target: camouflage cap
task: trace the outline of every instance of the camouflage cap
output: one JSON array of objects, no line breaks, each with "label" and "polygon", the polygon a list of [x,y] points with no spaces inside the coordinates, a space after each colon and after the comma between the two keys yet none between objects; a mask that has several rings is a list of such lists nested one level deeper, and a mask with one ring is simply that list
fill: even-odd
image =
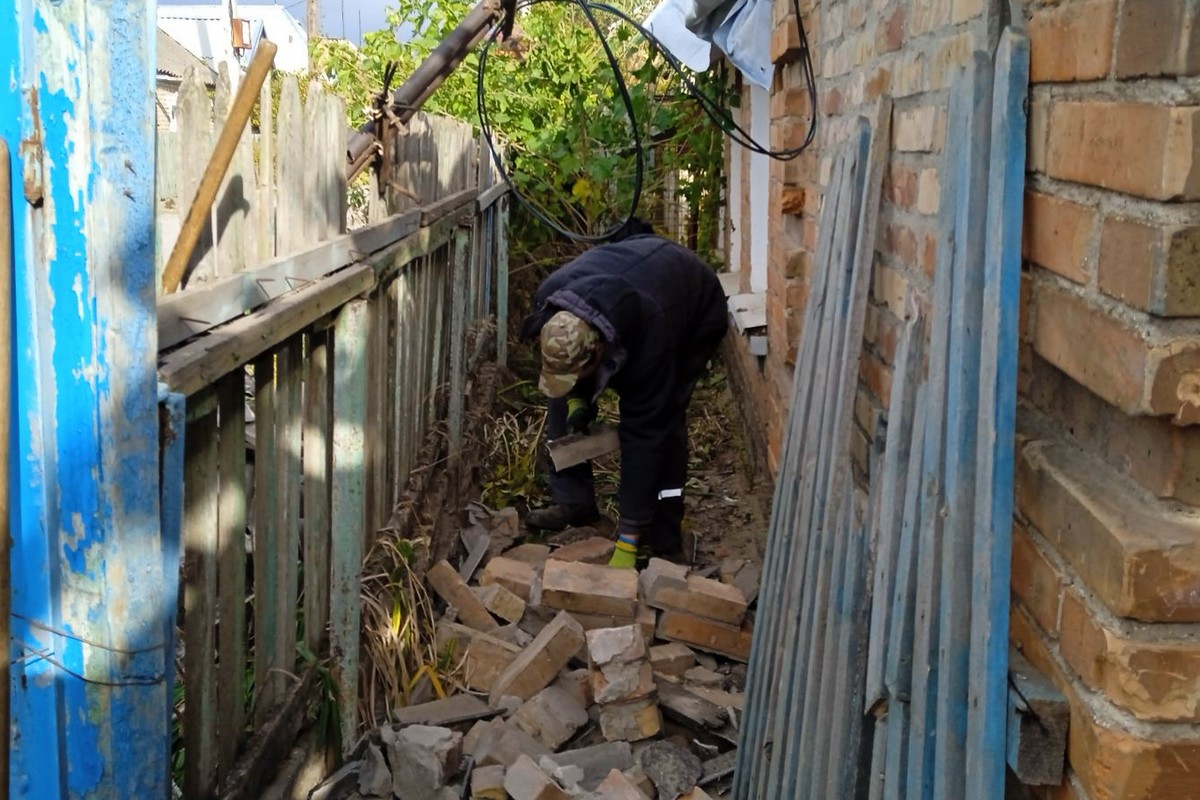
[{"label": "camouflage cap", "polygon": [[538,388],[549,397],[562,397],[570,391],[591,359],[599,338],[595,329],[579,317],[567,311],[558,311],[546,322],[540,333],[542,369]]}]

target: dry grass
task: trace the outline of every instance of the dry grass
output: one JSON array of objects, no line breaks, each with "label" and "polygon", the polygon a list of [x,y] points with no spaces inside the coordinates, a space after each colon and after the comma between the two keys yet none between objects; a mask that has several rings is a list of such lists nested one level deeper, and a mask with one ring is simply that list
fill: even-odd
[{"label": "dry grass", "polygon": [[360,696],[360,717],[366,729],[373,730],[389,720],[394,709],[410,704],[414,691],[427,679],[438,699],[447,696],[460,686],[461,665],[439,653],[435,641],[435,617],[432,603],[416,570],[419,551],[427,546],[427,540],[406,540],[386,532],[378,537],[367,560],[362,584],[363,680]]}]

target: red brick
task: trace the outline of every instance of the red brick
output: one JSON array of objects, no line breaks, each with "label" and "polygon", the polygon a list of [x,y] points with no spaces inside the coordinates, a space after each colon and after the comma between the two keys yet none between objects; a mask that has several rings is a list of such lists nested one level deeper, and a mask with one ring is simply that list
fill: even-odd
[{"label": "red brick", "polygon": [[1102,291],[1130,305],[1160,316],[1200,316],[1200,228],[1165,225],[1111,216],[1104,221],[1099,264],[1099,285]]},{"label": "red brick", "polygon": [[1086,283],[1088,276],[1087,263],[1097,215],[1093,209],[1049,195],[1030,191],[1026,195],[1023,246],[1024,257],[1062,276],[1079,283]]},{"label": "red brick", "polygon": [[439,596],[458,611],[459,617],[469,627],[485,632],[492,632],[500,626],[480,600],[449,563],[443,560],[429,568],[426,574],[427,581]]},{"label": "red brick", "polygon": [[1062,615],[1061,653],[1087,686],[1140,719],[1167,722],[1200,722],[1200,644],[1190,637],[1183,639],[1159,633],[1150,626],[1141,626],[1144,630],[1137,635],[1124,634],[1103,622],[1079,590],[1071,589],[1065,594]]},{"label": "red brick", "polygon": [[1200,106],[1176,107],[1138,103],[1112,102],[1061,102],[1052,104],[1050,115],[1047,171],[1052,177],[1115,190],[1155,200],[1192,200],[1200,198],[1200,169],[1194,169],[1200,142]]},{"label": "red brick", "polygon": [[1111,468],[1130,479],[1154,496],[1200,506],[1200,426],[1179,427],[1162,418],[1127,416],[1042,359],[1034,356],[1031,362],[1031,378],[1026,395],[1033,404],[1047,414],[1085,448],[1099,455]]},{"label": "red brick", "polygon": [[665,641],[683,643],[697,649],[715,653],[742,662],[748,661],[753,629],[748,625],[740,627],[725,624],[676,611],[665,611],[660,615],[657,632],[659,638]]},{"label": "red brick", "polygon": [[920,266],[921,270],[928,278],[932,279],[936,268],[937,252],[937,243],[936,236],[931,233],[926,233],[923,238],[921,250]]},{"label": "red brick", "polygon": [[871,102],[877,100],[880,96],[889,91],[891,84],[891,74],[889,70],[885,68],[879,68],[874,71],[866,82],[864,88],[864,101]]},{"label": "red brick", "polygon": [[1147,621],[1200,622],[1200,521],[1169,508],[1166,503],[1146,497],[1097,459],[1088,456],[1069,444],[1050,440],[1030,442],[1024,446],[1017,467],[1016,492],[1018,509],[1115,614]]},{"label": "red brick", "polygon": [[1154,318],[1136,324],[1117,317],[1080,296],[1043,280],[1035,288],[1036,309],[1035,348],[1041,356],[1096,393],[1129,414],[1162,415],[1175,414],[1178,422],[1191,425],[1200,413],[1200,336],[1169,335]]},{"label": "red brick", "polygon": [[892,204],[904,210],[910,210],[916,205],[918,197],[918,174],[913,170],[900,164],[893,163],[885,174],[884,193]]},{"label": "red brick", "polygon": [[[1134,722],[1102,702],[1086,698],[1081,687],[1068,675],[1037,628],[1019,608],[1013,611],[1010,639],[1030,662],[1065,694],[1072,708],[1068,737],[1068,762],[1089,800],[1200,800],[1200,781],[1195,781],[1193,764],[1200,763],[1200,738],[1193,732],[1181,734],[1151,726],[1132,731]],[[1066,793],[1051,797],[1072,797]]]},{"label": "red brick", "polygon": [[912,228],[902,225],[888,225],[885,231],[884,245],[886,251],[892,254],[904,265],[915,268],[918,264],[918,247],[916,235]]},{"label": "red brick", "polygon": [[880,20],[880,26],[875,48],[877,54],[883,54],[899,50],[904,41],[906,16],[906,8],[902,5],[897,5],[887,17]]},{"label": "red brick", "polygon": [[789,15],[775,27],[772,33],[770,54],[772,63],[787,63],[799,57],[800,49],[799,31],[794,16]]},{"label": "red brick", "polygon": [[1195,36],[1195,23],[1188,25],[1186,0],[1125,0],[1120,17],[1120,34],[1117,46],[1115,72],[1118,78],[1168,75],[1195,74],[1196,67]]},{"label": "red brick", "polygon": [[805,205],[805,190],[797,188],[785,188],[779,193],[780,199],[780,213],[796,215],[803,212]]},{"label": "red brick", "polygon": [[1050,102],[1035,100],[1030,103],[1028,122],[1028,144],[1027,157],[1028,169],[1033,172],[1044,173],[1046,169],[1046,160],[1048,141]]},{"label": "red brick", "polygon": [[1020,600],[1041,628],[1051,635],[1057,635],[1063,591],[1066,581],[1056,568],[1042,552],[1027,529],[1019,523],[1014,523],[1012,549],[1011,584],[1013,595]]},{"label": "red brick", "polygon": [[600,565],[561,561],[551,559],[546,563],[543,575],[542,604],[550,608],[593,615],[609,615],[632,619],[637,614],[637,574],[633,571]]},{"label": "red brick", "polygon": [[1095,80],[1108,74],[1114,37],[1116,0],[1089,0],[1085,2],[1073,2],[1035,11],[1029,21],[1030,53],[1030,78],[1033,83]]},{"label": "red brick", "polygon": [[922,169],[918,176],[918,192],[917,211],[921,214],[929,216],[936,215],[940,208],[940,191],[941,187],[937,170],[932,168]]},{"label": "red brick", "polygon": [[860,370],[860,377],[885,411],[889,408],[892,379],[893,378],[891,369],[872,353],[868,352],[863,354]]},{"label": "red brick", "polygon": [[934,106],[925,106],[904,111],[896,112],[893,117],[893,141],[895,149],[903,152],[934,151],[938,144],[938,109]]},{"label": "red brick", "polygon": [[806,88],[788,88],[773,93],[771,97],[771,114],[773,118],[790,117],[800,117],[807,118],[811,112],[811,98]]},{"label": "red brick", "polygon": [[826,90],[822,103],[822,108],[825,114],[835,116],[841,114],[843,98],[841,91],[835,87]]}]

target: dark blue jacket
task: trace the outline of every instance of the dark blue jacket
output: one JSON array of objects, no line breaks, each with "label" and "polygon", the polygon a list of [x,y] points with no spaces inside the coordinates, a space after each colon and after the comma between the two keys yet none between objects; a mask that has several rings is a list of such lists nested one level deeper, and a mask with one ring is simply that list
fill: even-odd
[{"label": "dark blue jacket", "polygon": [[726,330],[727,314],[724,292],[712,268],[683,246],[657,236],[639,236],[593,248],[551,274],[538,289],[532,314],[523,322],[522,338],[535,338],[552,315],[561,309],[573,312],[596,328],[606,343],[604,358],[594,377],[581,383],[572,393],[593,400],[608,386],[620,397],[622,469],[619,497],[622,521],[633,526],[650,524],[658,491],[660,487],[659,457],[665,437],[683,418],[682,398],[689,383],[695,380]]}]

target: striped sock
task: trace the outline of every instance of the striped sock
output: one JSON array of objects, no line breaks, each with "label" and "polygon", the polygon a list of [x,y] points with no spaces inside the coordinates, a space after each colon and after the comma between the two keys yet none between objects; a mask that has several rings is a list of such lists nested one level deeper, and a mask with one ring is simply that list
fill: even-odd
[{"label": "striped sock", "polygon": [[618,536],[610,562],[608,566],[622,568],[634,568],[636,564],[638,538],[637,534],[622,532]]}]

